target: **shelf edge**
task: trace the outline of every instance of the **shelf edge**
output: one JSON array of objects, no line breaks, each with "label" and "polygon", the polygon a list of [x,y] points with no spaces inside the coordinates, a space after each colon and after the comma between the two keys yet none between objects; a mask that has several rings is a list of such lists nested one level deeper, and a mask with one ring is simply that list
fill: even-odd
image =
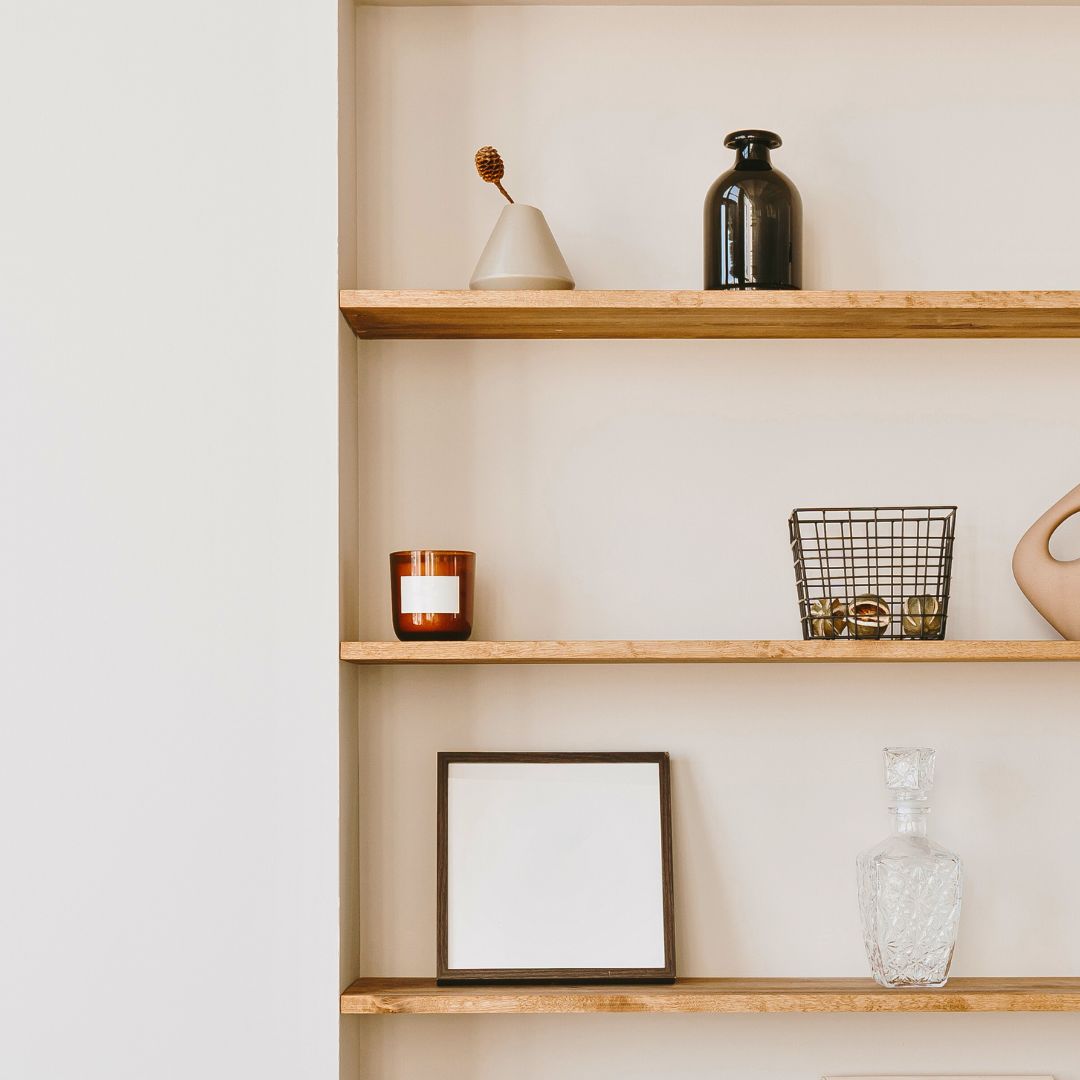
[{"label": "shelf edge", "polygon": [[611,1013],[617,1012],[692,1013],[861,1012],[1080,1012],[1080,978],[957,979],[936,990],[889,990],[868,979],[683,979],[670,986],[621,984],[556,986],[526,985],[437,986],[431,979],[358,979],[341,996],[342,1015],[439,1014],[443,1015]]},{"label": "shelf edge", "polygon": [[343,290],[339,295],[339,310],[360,339],[700,339],[1063,338],[1080,337],[1080,291],[716,291],[660,290],[506,291]]},{"label": "shelf edge", "polygon": [[339,659],[357,664],[376,665],[583,664],[655,663],[660,664],[703,663],[909,663],[1080,662],[1080,642],[1016,640],[937,641],[820,641],[747,639],[743,640],[552,640],[439,642],[341,641]]}]

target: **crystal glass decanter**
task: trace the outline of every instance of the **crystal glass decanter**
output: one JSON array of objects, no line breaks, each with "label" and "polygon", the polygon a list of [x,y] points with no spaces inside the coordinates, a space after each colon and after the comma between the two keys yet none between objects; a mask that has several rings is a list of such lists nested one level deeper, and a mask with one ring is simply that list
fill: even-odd
[{"label": "crystal glass decanter", "polygon": [[926,748],[885,748],[884,753],[885,782],[893,801],[895,832],[878,845],[860,854],[857,861],[860,904],[866,950],[875,981],[887,987],[935,987],[945,985],[953,956],[963,895],[961,858],[927,838],[928,796],[933,783],[935,750]]}]

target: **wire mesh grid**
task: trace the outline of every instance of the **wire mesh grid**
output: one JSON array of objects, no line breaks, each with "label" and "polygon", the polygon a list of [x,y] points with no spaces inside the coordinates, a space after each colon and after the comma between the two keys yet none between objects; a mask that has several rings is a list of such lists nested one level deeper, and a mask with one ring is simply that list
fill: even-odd
[{"label": "wire mesh grid", "polygon": [[928,506],[920,507],[828,508],[795,508],[789,519],[803,639],[874,638],[943,639],[946,631],[956,514],[956,506]]}]

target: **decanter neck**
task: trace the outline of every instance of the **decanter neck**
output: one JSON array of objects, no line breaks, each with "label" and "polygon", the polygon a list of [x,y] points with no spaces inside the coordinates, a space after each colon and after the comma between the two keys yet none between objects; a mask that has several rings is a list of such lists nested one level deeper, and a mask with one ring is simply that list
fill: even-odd
[{"label": "decanter neck", "polygon": [[895,832],[899,835],[925,837],[927,833],[927,821],[930,811],[929,806],[924,803],[916,805],[900,803],[890,810],[895,819]]},{"label": "decanter neck", "polygon": [[770,149],[767,143],[763,141],[749,141],[736,148],[735,169],[771,169],[771,160]]}]

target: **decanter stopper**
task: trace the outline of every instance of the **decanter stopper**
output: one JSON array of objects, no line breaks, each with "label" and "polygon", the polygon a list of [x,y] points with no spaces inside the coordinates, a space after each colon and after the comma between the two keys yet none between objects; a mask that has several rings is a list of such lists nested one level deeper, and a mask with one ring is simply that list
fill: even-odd
[{"label": "decanter stopper", "polygon": [[893,793],[897,802],[927,802],[933,785],[936,751],[930,748],[890,747],[884,749],[884,772],[886,788]]}]

